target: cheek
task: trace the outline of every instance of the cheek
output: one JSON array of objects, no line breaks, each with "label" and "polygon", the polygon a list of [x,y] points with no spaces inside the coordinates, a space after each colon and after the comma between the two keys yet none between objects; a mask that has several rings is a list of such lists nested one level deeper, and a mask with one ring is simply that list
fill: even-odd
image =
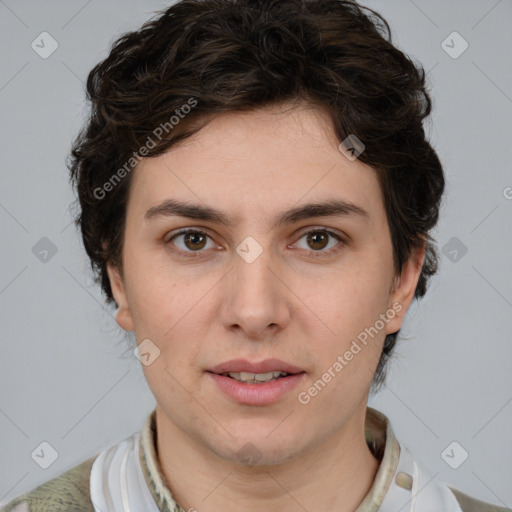
[{"label": "cheek", "polygon": [[376,271],[370,272],[373,267],[369,266],[362,270],[352,268],[350,272],[340,272],[336,275],[332,275],[322,286],[316,286],[309,289],[306,302],[318,315],[329,328],[329,332],[346,337],[356,336],[362,330],[373,325],[381,313],[385,312],[388,306],[389,294],[388,275]]},{"label": "cheek", "polygon": [[130,273],[127,288],[129,303],[134,322],[136,332],[145,337],[150,337],[149,334],[160,337],[174,325],[186,312],[186,305],[182,298],[187,296],[186,288],[173,273],[169,265],[155,265],[155,257],[150,254],[136,254],[133,251],[127,255],[127,259],[130,263]]},{"label": "cheek", "polygon": [[341,394],[354,393],[359,396],[367,387],[372,379],[380,357],[385,337],[385,328],[380,315],[387,313],[389,296],[388,277],[383,267],[378,267],[376,262],[373,266],[368,264],[356,269],[352,267],[350,272],[340,272],[332,276],[327,287],[313,287],[308,295],[307,303],[322,321],[321,327],[312,337],[311,342],[315,345],[318,373],[315,377],[326,381],[331,377],[324,372],[337,375],[331,380],[335,383],[330,387],[333,393],[341,387],[346,390]]},{"label": "cheek", "polygon": [[[145,272],[137,277],[134,273],[130,293],[130,308],[132,312],[135,333],[139,342],[148,337],[159,348],[166,368],[175,372],[182,374],[188,371],[188,361],[194,360],[195,356],[200,349],[199,342],[204,336],[204,331],[212,316],[210,309],[211,305],[206,295],[208,288],[190,280],[182,280],[176,281],[172,275],[159,272]],[[153,369],[148,367],[148,371],[152,373]]]}]

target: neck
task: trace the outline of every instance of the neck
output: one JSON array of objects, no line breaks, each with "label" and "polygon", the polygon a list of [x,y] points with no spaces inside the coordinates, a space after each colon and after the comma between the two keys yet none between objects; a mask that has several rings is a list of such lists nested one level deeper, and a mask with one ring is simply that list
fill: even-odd
[{"label": "neck", "polygon": [[247,512],[266,510],[279,510],[283,512],[307,511],[326,512],[353,512],[365,497],[373,482],[379,463],[369,449],[364,436],[364,424],[366,407],[353,417],[343,430],[334,432],[320,444],[310,447],[290,460],[279,464],[249,466],[220,457],[174,424],[157,405],[156,419],[158,460],[163,476],[173,496],[185,511],[194,510],[202,512],[239,512],[241,503]]}]

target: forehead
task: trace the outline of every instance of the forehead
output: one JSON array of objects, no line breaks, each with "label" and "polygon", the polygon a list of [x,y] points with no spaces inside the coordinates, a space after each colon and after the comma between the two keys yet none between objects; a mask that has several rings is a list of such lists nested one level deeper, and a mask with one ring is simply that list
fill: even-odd
[{"label": "forehead", "polygon": [[375,171],[358,160],[350,161],[338,149],[339,143],[328,115],[319,108],[308,105],[293,106],[284,104],[250,111],[232,112],[216,116],[194,135],[182,141],[161,156],[143,159],[132,175],[129,212],[135,210],[138,216],[144,216],[148,209],[169,198],[219,207],[235,213],[239,219],[246,213],[252,215],[275,214],[286,206],[290,208],[299,204],[337,198],[353,204],[364,204],[370,215],[381,215],[383,203],[380,188]]}]

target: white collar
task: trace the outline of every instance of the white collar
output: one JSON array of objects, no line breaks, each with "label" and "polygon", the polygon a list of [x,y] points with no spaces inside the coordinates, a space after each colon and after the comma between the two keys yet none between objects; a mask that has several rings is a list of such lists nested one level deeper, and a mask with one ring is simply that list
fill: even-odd
[{"label": "white collar", "polygon": [[91,469],[90,482],[90,488],[91,500],[95,508],[95,512],[161,512],[157,506],[145,479],[140,462],[140,433],[137,433],[106,450],[102,451],[95,460]]},{"label": "white collar", "polygon": [[400,445],[400,455],[397,467],[394,473],[391,485],[382,502],[378,512],[431,512],[435,511],[452,512],[463,512],[455,496],[447,486],[435,479],[433,475],[417,462],[405,446]]}]

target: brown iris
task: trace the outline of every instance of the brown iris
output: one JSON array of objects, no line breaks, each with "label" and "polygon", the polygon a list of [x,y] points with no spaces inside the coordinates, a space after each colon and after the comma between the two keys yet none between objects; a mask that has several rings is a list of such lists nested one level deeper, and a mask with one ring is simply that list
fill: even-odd
[{"label": "brown iris", "polygon": [[184,233],[184,242],[188,249],[193,250],[193,251],[202,249],[205,246],[207,237],[204,234],[191,232],[193,233]]},{"label": "brown iris", "polygon": [[309,234],[307,238],[308,244],[314,249],[323,249],[327,245],[329,237],[328,233],[318,231]]}]

